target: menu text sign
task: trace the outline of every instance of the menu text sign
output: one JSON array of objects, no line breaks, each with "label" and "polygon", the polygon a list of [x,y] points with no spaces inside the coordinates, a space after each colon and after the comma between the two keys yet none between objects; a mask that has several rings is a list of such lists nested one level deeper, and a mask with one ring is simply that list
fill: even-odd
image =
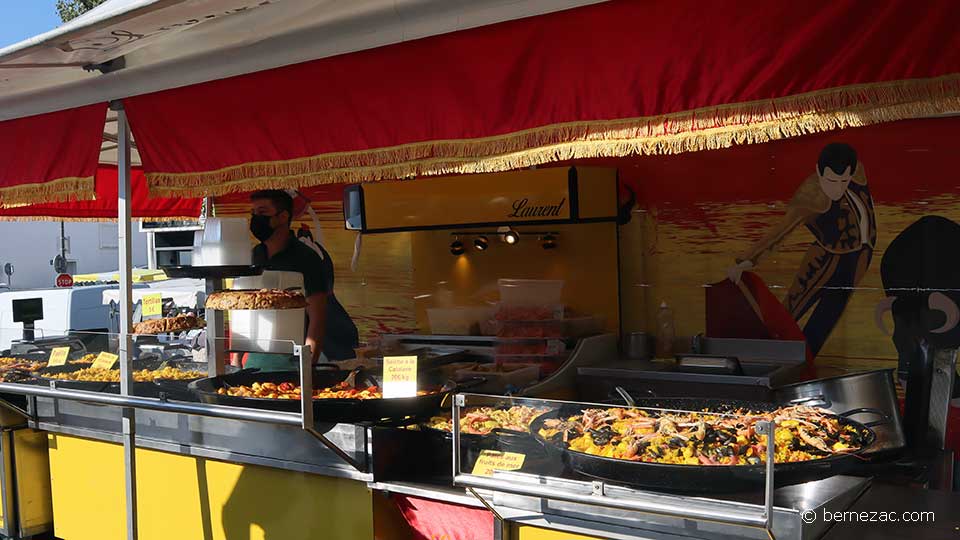
[{"label": "menu text sign", "polygon": [[60,366],[65,365],[70,351],[70,347],[57,347],[52,349],[48,361],[48,366]]},{"label": "menu text sign", "polygon": [[417,393],[417,356],[386,356],[383,361],[383,398],[415,397]]},{"label": "menu text sign", "polygon": [[94,361],[91,367],[99,369],[110,369],[114,366],[118,359],[118,355],[107,352],[100,352]]},{"label": "menu text sign", "polygon": [[525,458],[524,454],[491,450],[483,450],[474,465],[472,472],[473,475],[486,476],[491,476],[495,470],[510,471],[520,469],[523,465]]},{"label": "menu text sign", "polygon": [[158,317],[162,315],[162,295],[159,293],[155,293],[142,296],[142,315],[144,318],[149,317]]}]

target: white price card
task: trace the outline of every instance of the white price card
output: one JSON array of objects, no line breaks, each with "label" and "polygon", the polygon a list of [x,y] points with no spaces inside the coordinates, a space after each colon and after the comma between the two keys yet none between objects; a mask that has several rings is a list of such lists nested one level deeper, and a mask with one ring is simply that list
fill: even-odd
[{"label": "white price card", "polygon": [[384,398],[390,398],[413,397],[417,395],[417,356],[386,356],[383,362],[383,386],[382,390]]}]

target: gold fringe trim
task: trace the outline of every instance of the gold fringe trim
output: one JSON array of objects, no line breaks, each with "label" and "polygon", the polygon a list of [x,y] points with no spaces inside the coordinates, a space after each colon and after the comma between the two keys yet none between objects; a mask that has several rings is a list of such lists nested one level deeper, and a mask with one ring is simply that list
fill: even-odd
[{"label": "gold fringe trim", "polygon": [[656,116],[625,119],[573,122],[546,126],[490,137],[461,140],[437,140],[362,151],[331,153],[281,161],[245,163],[216,170],[190,173],[146,173],[146,177],[152,196],[209,196],[268,188],[291,188],[334,183],[355,183],[426,176],[496,172],[576,159],[668,154],[725,148],[738,144],[753,144],[827,131],[956,112],[960,112],[960,73],[941,77],[846,86],[780,98],[703,108]]},{"label": "gold fringe trim", "polygon": [[93,175],[86,177],[67,177],[41,183],[22,184],[4,188],[0,188],[0,208],[5,208],[35,204],[85,200],[95,199],[95,184]]},{"label": "gold fringe trim", "polygon": [[[109,223],[117,221],[117,217],[106,218],[94,217],[69,217],[47,216],[40,215],[36,216],[28,216],[4,215],[2,209],[0,209],[0,222],[94,222]],[[149,222],[162,221],[187,220],[198,220],[197,216],[176,216],[172,217],[147,217],[141,218],[135,217],[131,219],[134,221],[145,221]]]}]

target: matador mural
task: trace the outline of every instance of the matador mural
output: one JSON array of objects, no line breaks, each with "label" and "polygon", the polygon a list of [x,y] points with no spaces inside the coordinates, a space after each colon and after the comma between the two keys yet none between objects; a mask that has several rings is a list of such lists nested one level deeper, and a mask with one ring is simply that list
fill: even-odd
[{"label": "matador mural", "polygon": [[743,272],[757,267],[762,257],[781,243],[788,234],[802,224],[814,237],[783,303],[797,323],[812,309],[803,331],[809,349],[813,356],[817,355],[842,315],[855,286],[860,282],[870,265],[877,238],[877,227],[873,201],[868,186],[863,164],[859,163],[855,149],[845,143],[830,143],[821,150],[814,172],[803,181],[788,204],[784,218],[759,241],[736,259],[736,265],[729,268],[727,273],[730,280],[738,284]]}]

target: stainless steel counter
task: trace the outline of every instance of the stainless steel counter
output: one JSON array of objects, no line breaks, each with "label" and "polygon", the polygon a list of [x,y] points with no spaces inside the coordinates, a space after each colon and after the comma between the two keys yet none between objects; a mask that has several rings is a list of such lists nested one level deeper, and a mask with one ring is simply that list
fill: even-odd
[{"label": "stainless steel counter", "polygon": [[[454,504],[491,508],[500,519],[515,523],[613,539],[646,538],[662,540],[694,537],[717,540],[737,538],[767,538],[764,528],[739,526],[703,518],[709,514],[747,517],[763,512],[763,494],[708,497],[654,493],[598,482],[543,477],[520,473],[498,472],[474,492],[462,488],[375,479],[373,474],[355,470],[301,428],[260,422],[196,416],[159,411],[142,410],[137,413],[137,445],[144,448],[362,481],[376,491],[416,496]],[[781,488],[774,493],[773,533],[777,539],[806,540],[837,537],[822,519],[807,524],[804,512],[835,512],[855,508],[871,489],[870,479],[840,476],[817,482]],[[113,442],[122,441],[120,408],[110,405],[98,405],[39,397],[29,425],[41,430]],[[367,463],[375,450],[368,429],[342,423],[327,433],[327,437],[358,460]],[[888,492],[883,502],[899,509],[904,502]],[[633,500],[642,502],[647,511],[625,509]],[[944,510],[941,519],[949,520],[952,516]],[[649,511],[659,505],[664,511]]]},{"label": "stainless steel counter", "polygon": [[[526,524],[601,536],[605,538],[667,538],[692,537],[717,540],[735,538],[767,539],[768,535],[761,522],[750,525],[737,525],[723,521],[749,522],[753,516],[761,515],[764,509],[762,493],[745,495],[695,496],[650,492],[596,482],[548,478],[519,473],[496,472],[493,477],[485,479],[483,492],[477,492],[502,518]],[[825,480],[777,489],[774,493],[772,532],[779,540],[813,540],[823,536],[830,524],[815,521],[808,524],[805,512],[840,511],[849,507],[869,486],[871,480],[857,477],[836,476]]]},{"label": "stainless steel counter", "polygon": [[[206,417],[157,411],[139,410],[136,417],[137,446],[146,448],[227,461],[265,466],[368,482],[373,480],[372,474],[359,471],[346,463],[307,432],[299,427],[248,421]],[[87,404],[75,401],[36,398],[36,416],[30,420],[31,427],[46,431],[117,443],[122,442],[120,407]],[[365,463],[367,455],[368,437],[365,428],[347,424],[339,424],[324,435],[357,460]]]}]

